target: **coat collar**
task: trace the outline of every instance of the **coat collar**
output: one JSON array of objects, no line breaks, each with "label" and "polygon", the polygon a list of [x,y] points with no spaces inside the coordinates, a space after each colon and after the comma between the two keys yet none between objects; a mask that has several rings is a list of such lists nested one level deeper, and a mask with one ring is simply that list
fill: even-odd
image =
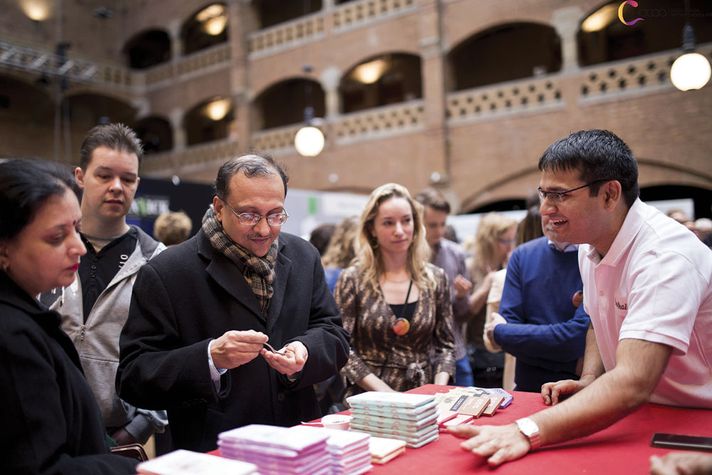
[{"label": "coat collar", "polygon": [[73,344],[67,335],[61,330],[60,325],[61,318],[58,313],[50,310],[40,302],[30,296],[22,289],[4,272],[0,271],[0,302],[17,309],[33,321],[61,346],[65,352],[78,369],[82,371],[81,364],[76,350]]},{"label": "coat collar", "polygon": [[274,292],[271,300],[267,320],[261,311],[259,302],[247,283],[238,265],[231,261],[212,247],[207,237],[201,228],[198,232],[197,238],[198,254],[208,261],[206,272],[230,295],[251,311],[269,330],[274,326],[283,306],[287,283],[292,263],[290,259],[284,255],[283,250],[286,245],[283,239],[279,240],[278,254],[275,266],[276,275],[273,285]]}]

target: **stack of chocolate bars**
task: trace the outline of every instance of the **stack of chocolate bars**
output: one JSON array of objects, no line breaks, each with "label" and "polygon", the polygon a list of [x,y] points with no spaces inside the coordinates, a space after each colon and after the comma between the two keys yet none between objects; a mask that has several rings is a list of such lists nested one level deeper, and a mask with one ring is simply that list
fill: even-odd
[{"label": "stack of chocolate bars", "polygon": [[307,427],[298,427],[288,428],[253,424],[221,433],[218,438],[218,444],[221,454],[225,457],[244,461],[256,465],[260,474],[265,475],[280,475],[285,473],[299,475],[328,475],[332,473],[332,459],[327,450],[327,440],[329,436],[325,432],[311,430]]},{"label": "stack of chocolate bars", "polygon": [[302,430],[314,431],[328,436],[327,443],[327,451],[331,458],[331,471],[332,475],[359,475],[372,469],[371,460],[370,442],[371,436],[365,433],[305,426],[297,426],[289,430]]},{"label": "stack of chocolate bars", "polygon": [[436,405],[434,396],[428,395],[400,393],[368,392],[347,398],[347,401],[351,408],[353,418],[351,422],[351,430],[365,432],[378,437],[399,439],[405,441],[407,446],[413,448],[417,448],[438,439],[438,433]]}]

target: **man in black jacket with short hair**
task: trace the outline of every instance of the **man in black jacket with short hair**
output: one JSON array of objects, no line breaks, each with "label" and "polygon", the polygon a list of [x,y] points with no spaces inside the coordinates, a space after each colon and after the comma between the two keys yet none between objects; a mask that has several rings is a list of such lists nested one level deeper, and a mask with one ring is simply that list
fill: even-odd
[{"label": "man in black jacket with short hair", "polygon": [[[214,449],[219,432],[252,423],[290,426],[320,416],[312,385],[337,373],[347,360],[349,350],[348,333],[342,328],[339,312],[327,287],[317,251],[303,239],[279,231],[288,216],[283,206],[288,180],[282,169],[270,158],[248,155],[229,160],[218,171],[214,201],[204,218],[201,230],[191,239],[164,252],[141,269],[135,285],[129,318],[121,336],[121,359],[116,383],[121,397],[143,407],[167,408],[175,447],[203,451]],[[267,349],[266,342],[277,352]]]}]

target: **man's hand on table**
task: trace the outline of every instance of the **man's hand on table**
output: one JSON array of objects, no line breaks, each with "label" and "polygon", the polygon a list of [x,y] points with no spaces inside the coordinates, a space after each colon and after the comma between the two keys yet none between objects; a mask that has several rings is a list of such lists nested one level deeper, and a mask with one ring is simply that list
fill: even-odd
[{"label": "man's hand on table", "polygon": [[706,454],[698,452],[672,452],[662,457],[654,456],[650,457],[650,471],[651,475],[709,475],[712,471],[712,454]]},{"label": "man's hand on table", "polygon": [[580,380],[562,380],[554,382],[545,383],[541,389],[541,393],[544,403],[548,405],[556,405],[564,399],[578,392],[595,380],[594,376],[582,376]]},{"label": "man's hand on table", "polygon": [[530,444],[526,437],[521,433],[516,424],[512,424],[501,426],[478,426],[465,424],[449,428],[449,431],[458,437],[469,439],[459,445],[462,449],[486,458],[489,466],[497,466],[505,462],[519,459],[528,453],[530,449]]}]

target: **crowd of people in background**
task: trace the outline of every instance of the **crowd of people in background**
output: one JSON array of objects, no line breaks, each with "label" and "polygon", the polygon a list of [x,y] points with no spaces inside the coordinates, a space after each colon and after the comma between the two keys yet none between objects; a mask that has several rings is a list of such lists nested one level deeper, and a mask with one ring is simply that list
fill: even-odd
[{"label": "crowd of people in background", "polygon": [[[530,450],[602,429],[647,400],[677,406],[712,407],[712,220],[693,219],[677,208],[664,215],[639,200],[636,162],[626,144],[609,131],[579,131],[553,144],[540,159],[541,180],[537,197],[528,203],[526,217],[519,221],[497,212],[485,214],[462,246],[447,220],[453,209],[443,193],[431,188],[415,191],[391,182],[374,188],[361,214],[316,227],[308,241],[280,230],[289,217],[284,204],[289,180],[281,165],[268,156],[252,154],[231,158],[217,172],[214,197],[196,230],[186,213],[170,211],[155,220],[154,238],[125,220],[138,186],[142,147],[133,130],[118,123],[92,128],[82,144],[79,165],[72,173],[47,162],[15,159],[0,163],[0,344],[3,415],[8,424],[0,439],[9,452],[0,463],[2,473],[134,473],[135,461],[109,453],[112,446],[142,443],[155,434],[170,449],[213,450],[219,432],[251,423],[293,425],[345,408],[346,397],[365,391],[405,391],[426,384],[496,387],[541,393],[549,409],[506,426],[467,426],[452,431],[467,440],[462,446],[496,465],[524,456]],[[653,471],[674,464],[710,468],[710,458],[675,458],[652,460]],[[604,404],[596,394],[610,394]]]}]

